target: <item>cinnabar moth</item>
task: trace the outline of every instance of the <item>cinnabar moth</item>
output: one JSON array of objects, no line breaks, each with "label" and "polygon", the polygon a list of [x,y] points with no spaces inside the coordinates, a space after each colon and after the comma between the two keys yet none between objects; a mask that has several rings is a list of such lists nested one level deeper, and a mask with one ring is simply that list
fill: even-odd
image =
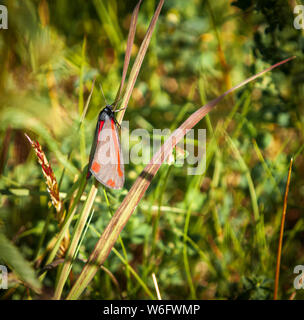
[{"label": "cinnabar moth", "polygon": [[92,175],[102,184],[110,188],[117,189],[121,189],[124,184],[124,167],[121,147],[117,128],[119,125],[115,118],[114,113],[120,110],[113,111],[113,105],[107,105],[99,114],[94,137],[91,149],[89,161],[87,179]]}]

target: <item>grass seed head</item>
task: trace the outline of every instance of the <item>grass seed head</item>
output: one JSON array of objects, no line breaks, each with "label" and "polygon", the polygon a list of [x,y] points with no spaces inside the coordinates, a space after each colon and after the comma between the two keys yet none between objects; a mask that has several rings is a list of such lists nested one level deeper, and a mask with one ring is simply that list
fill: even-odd
[{"label": "grass seed head", "polygon": [[62,203],[59,196],[59,190],[57,181],[53,171],[38,141],[32,141],[26,133],[25,135],[31,144],[37,156],[39,164],[41,165],[42,171],[46,181],[47,187],[47,191],[49,192],[51,199],[52,203],[54,206],[58,214],[61,212],[62,207]]}]

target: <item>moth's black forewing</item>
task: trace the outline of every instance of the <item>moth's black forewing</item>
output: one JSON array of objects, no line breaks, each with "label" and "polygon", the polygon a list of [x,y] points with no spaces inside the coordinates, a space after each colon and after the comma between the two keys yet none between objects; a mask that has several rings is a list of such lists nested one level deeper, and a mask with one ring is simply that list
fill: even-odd
[{"label": "moth's black forewing", "polygon": [[101,122],[99,118],[96,125],[96,127],[94,137],[91,148],[89,159],[88,171],[87,178],[89,178],[91,177],[91,173],[90,170],[94,156],[96,149],[98,137],[99,130]]}]

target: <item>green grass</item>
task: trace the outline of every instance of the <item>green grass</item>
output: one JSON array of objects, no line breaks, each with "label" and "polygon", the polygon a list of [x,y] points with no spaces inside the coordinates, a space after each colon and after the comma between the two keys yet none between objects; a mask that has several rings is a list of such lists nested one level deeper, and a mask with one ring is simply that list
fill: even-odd
[{"label": "green grass", "polygon": [[[303,293],[293,290],[294,266],[303,263],[303,169],[303,95],[301,33],[292,29],[292,18],[288,18],[280,31],[274,24],[271,13],[266,17],[261,9],[249,8],[248,14],[224,1],[210,2],[166,1],[155,26],[146,33],[158,1],[144,1],[132,17],[138,26],[129,33],[129,27],[134,6],[116,1],[96,1],[72,5],[67,1],[42,1],[39,10],[36,2],[28,0],[22,5],[9,5],[10,29],[0,34],[0,59],[1,63],[0,92],[1,145],[0,150],[0,246],[7,242],[9,249],[0,252],[0,264],[7,264],[13,276],[9,289],[0,295],[4,299],[33,299],[50,287],[57,298],[102,299],[157,299],[152,277],[155,272],[162,299],[272,299],[283,204],[290,157],[295,156],[288,198],[282,253],[278,297],[287,299],[296,292],[295,299],[303,299]],[[236,84],[277,62],[293,55],[298,56],[295,60],[267,73],[224,99],[201,121],[202,113],[190,124],[207,130],[206,171],[200,176],[187,176],[187,167],[164,164],[159,168],[150,167],[153,178],[150,184],[137,180],[145,165],[125,165],[126,180],[124,189],[116,191],[106,189],[92,180],[85,182],[86,168],[97,115],[104,102],[98,86],[101,82],[108,102],[122,97],[117,106],[129,106],[117,118],[129,121],[130,129],[146,128],[152,136],[152,128],[177,128],[202,106]],[[41,144],[59,184],[65,220],[60,224],[52,206],[41,170],[23,132]],[[126,74],[124,90],[119,91],[122,73]],[[78,278],[86,281],[81,289],[78,285]],[[280,12],[289,13],[291,9],[284,7]],[[69,244],[61,241],[69,235]],[[105,230],[111,230],[107,237],[103,234]],[[19,267],[26,262],[25,270]],[[190,142],[197,146],[197,139]]]}]

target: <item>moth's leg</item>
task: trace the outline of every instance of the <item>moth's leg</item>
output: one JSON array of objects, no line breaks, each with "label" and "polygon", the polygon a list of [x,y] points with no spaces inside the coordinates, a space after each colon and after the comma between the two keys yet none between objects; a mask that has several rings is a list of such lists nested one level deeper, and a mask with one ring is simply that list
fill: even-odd
[{"label": "moth's leg", "polygon": [[115,123],[119,129],[120,130],[121,130],[121,126],[115,118],[113,118]]}]

